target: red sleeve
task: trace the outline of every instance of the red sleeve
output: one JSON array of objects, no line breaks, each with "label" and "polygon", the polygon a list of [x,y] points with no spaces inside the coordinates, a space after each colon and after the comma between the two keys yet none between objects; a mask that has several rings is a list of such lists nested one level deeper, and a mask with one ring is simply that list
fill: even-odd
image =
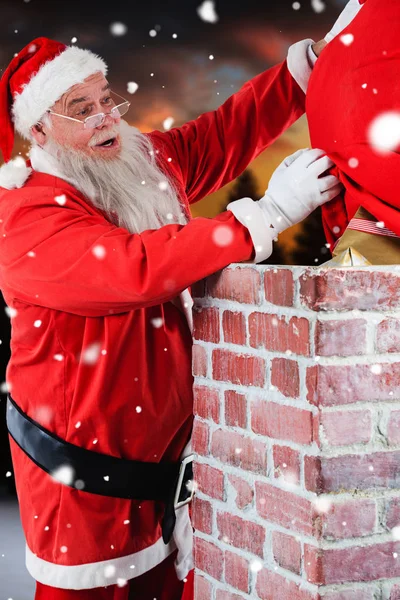
[{"label": "red sleeve", "polygon": [[[132,235],[125,229],[114,225],[100,215],[89,214],[79,203],[68,197],[64,207],[54,203],[54,194],[41,196],[39,200],[32,198],[10,212],[3,221],[4,236],[0,236],[0,287],[21,301],[83,316],[97,317],[162,303],[174,297],[187,287],[234,262],[249,261],[255,252],[248,229],[239,223],[229,210],[213,219],[196,218],[184,226],[174,224]],[[225,244],[227,235],[232,237],[231,243]]]},{"label": "red sleeve", "polygon": [[270,145],[305,112],[305,95],[290,73],[285,60],[247,82],[238,92],[234,94],[217,110],[206,113],[182,126],[166,132],[155,131],[148,134],[157,148],[161,149],[163,157],[173,159],[168,164],[168,171],[175,176],[186,191],[189,203],[193,203],[219,189],[242,173],[251,161]]}]

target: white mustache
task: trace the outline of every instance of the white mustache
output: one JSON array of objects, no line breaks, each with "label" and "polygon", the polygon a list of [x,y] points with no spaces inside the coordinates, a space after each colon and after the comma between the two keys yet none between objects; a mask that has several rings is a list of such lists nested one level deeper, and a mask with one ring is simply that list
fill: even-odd
[{"label": "white mustache", "polygon": [[92,137],[88,144],[91,147],[102,143],[108,140],[113,137],[117,136],[119,132],[119,128],[118,126],[114,126],[110,129],[106,131],[108,132],[100,132]]}]

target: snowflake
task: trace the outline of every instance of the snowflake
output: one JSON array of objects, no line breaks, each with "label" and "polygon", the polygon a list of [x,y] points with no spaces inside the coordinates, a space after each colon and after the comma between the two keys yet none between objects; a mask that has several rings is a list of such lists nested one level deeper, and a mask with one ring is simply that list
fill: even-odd
[{"label": "snowflake", "polygon": [[205,22],[216,23],[219,19],[215,9],[215,3],[211,0],[205,0],[197,9],[197,13],[200,18]]},{"label": "snowflake", "polygon": [[62,465],[56,469],[49,474],[55,480],[66,485],[72,485],[75,476],[75,472],[73,468],[69,465]]},{"label": "snowflake", "polygon": [[126,34],[128,29],[126,25],[120,22],[115,22],[110,25],[110,31],[112,35],[117,36],[121,36]]},{"label": "snowflake", "polygon": [[224,247],[228,246],[232,243],[234,239],[234,235],[231,227],[224,225],[220,225],[215,228],[212,235],[212,239],[215,244],[220,247]]},{"label": "snowflake", "polygon": [[352,158],[349,159],[348,164],[350,168],[357,168],[359,166],[359,162],[357,158],[352,157]]},{"label": "snowflake", "polygon": [[396,149],[400,142],[400,112],[390,111],[379,115],[372,121],[368,130],[368,138],[373,149],[382,154],[387,154]]},{"label": "snowflake", "polygon": [[113,577],[116,572],[116,568],[114,565],[110,564],[105,567],[104,572],[105,577],[108,578]]},{"label": "snowflake", "polygon": [[92,365],[96,363],[98,360],[100,352],[100,344],[98,343],[94,343],[85,348],[85,349],[82,354],[81,357],[83,363]]},{"label": "snowflake", "polygon": [[101,259],[103,259],[104,258],[106,254],[106,250],[104,246],[100,245],[97,245],[93,247],[92,252],[96,258]]},{"label": "snowflake", "polygon": [[63,193],[63,195],[55,196],[54,199],[60,206],[62,206],[66,204],[66,197]]},{"label": "snowflake", "polygon": [[311,5],[313,9],[316,13],[320,13],[324,11],[326,7],[325,3],[320,0],[311,0]]},{"label": "snowflake", "polygon": [[128,93],[133,94],[137,91],[139,86],[138,85],[136,82],[131,81],[127,83],[127,89]]},{"label": "snowflake", "polygon": [[345,46],[349,46],[353,43],[354,39],[354,38],[353,34],[349,33],[350,34],[344,34],[340,36],[340,40]]},{"label": "snowflake", "polygon": [[262,568],[262,564],[260,560],[256,559],[250,563],[250,570],[255,573],[260,571]]},{"label": "snowflake", "polygon": [[167,117],[163,122],[163,126],[166,131],[170,129],[172,126],[174,122],[174,118],[172,117]]}]

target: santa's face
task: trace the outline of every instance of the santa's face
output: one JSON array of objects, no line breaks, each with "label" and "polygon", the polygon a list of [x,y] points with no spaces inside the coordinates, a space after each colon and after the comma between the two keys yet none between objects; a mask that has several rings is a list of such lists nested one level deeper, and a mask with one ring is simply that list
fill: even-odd
[{"label": "santa's face", "polygon": [[[72,87],[52,106],[51,111],[58,114],[80,120],[83,124],[49,113],[51,128],[46,130],[45,126],[43,127],[47,137],[64,146],[94,158],[99,157],[105,160],[115,158],[120,152],[121,142],[118,127],[120,119],[114,119],[109,113],[116,104],[110,91],[110,86],[103,74],[99,72],[89,77],[82,83]],[[107,114],[103,124],[95,128],[84,128],[84,119],[99,113]],[[101,145],[111,139],[113,140],[111,144]]]}]

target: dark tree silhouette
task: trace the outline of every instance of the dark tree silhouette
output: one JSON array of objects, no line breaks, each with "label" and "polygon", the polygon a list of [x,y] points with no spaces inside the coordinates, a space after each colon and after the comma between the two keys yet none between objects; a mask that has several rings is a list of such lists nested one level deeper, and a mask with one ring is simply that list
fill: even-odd
[{"label": "dark tree silhouette", "polygon": [[331,257],[331,252],[326,246],[326,240],[323,229],[321,213],[321,208],[319,207],[302,222],[302,228],[301,232],[295,235],[296,247],[292,255],[292,263],[296,265],[314,266],[328,261]]},{"label": "dark tree silhouette", "polygon": [[[224,211],[227,204],[231,202],[248,196],[254,200],[258,200],[263,196],[258,191],[258,185],[255,177],[250,169],[246,169],[236,180],[234,185],[228,195],[226,204],[223,208]],[[273,252],[269,258],[261,264],[274,264],[278,265],[283,264],[287,264],[282,244],[278,242],[274,242],[273,247]]]}]

